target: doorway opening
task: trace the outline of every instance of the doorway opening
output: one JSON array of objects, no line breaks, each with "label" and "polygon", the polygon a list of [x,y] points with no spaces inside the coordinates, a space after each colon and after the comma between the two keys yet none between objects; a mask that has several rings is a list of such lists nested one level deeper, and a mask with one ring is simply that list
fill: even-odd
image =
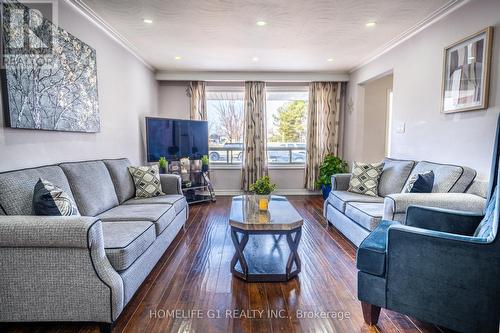
[{"label": "doorway opening", "polygon": [[363,139],[363,158],[368,161],[380,161],[386,156],[390,157],[391,153],[391,133],[393,90],[393,72],[375,78],[363,83],[364,92]]}]

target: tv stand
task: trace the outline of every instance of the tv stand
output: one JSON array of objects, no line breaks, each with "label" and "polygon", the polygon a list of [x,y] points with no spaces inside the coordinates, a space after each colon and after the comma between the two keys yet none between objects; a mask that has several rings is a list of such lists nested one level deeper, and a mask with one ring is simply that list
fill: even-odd
[{"label": "tv stand", "polygon": [[[212,186],[209,176],[209,171],[204,172],[202,171],[189,171],[189,172],[181,174],[182,180],[182,190],[187,200],[188,204],[200,203],[209,201],[214,202],[216,201],[215,193]],[[187,178],[188,180],[183,180]]]},{"label": "tv stand", "polygon": [[215,193],[210,178],[210,174],[209,170],[204,170],[201,160],[198,159],[194,160],[190,160],[186,158],[183,158],[177,161],[170,161],[169,168],[170,173],[175,174],[180,176],[182,181],[182,191],[188,203],[191,204],[205,202],[215,202],[216,200]]}]

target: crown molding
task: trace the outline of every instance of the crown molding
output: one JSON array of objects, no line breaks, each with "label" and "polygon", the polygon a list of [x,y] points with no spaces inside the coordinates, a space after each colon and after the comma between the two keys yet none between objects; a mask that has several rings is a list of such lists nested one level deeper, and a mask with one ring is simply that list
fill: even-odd
[{"label": "crown molding", "polygon": [[156,74],[156,80],[161,81],[194,81],[198,80],[205,81],[217,81],[221,82],[225,81],[230,82],[253,81],[280,82],[300,82],[323,81],[348,81],[350,76],[346,73],[309,72],[284,72],[262,71],[258,72],[238,71],[186,71],[182,72],[164,71],[158,71]]},{"label": "crown molding", "polygon": [[63,0],[68,4],[76,10],[83,16],[104,32],[111,38],[123,47],[149,69],[155,71],[156,69],[142,57],[139,55],[138,51],[129,40],[122,35],[117,31],[109,24],[102,18],[92,9],[81,0]]},{"label": "crown molding", "polygon": [[441,7],[416,24],[386,43],[376,50],[369,56],[363,60],[357,65],[348,71],[350,74],[373,61],[397,46],[409,39],[438,21],[442,19],[470,1],[471,0],[451,0]]}]

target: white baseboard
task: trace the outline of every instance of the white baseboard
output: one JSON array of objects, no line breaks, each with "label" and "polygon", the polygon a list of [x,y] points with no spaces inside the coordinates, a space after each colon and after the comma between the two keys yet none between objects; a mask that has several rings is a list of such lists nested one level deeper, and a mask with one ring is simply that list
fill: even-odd
[{"label": "white baseboard", "polygon": [[[278,189],[278,190],[273,193],[273,194],[280,195],[319,195],[322,193],[319,191],[309,191],[305,189]],[[241,190],[229,189],[215,189],[215,194],[221,196],[234,196],[243,194],[245,193]]]}]

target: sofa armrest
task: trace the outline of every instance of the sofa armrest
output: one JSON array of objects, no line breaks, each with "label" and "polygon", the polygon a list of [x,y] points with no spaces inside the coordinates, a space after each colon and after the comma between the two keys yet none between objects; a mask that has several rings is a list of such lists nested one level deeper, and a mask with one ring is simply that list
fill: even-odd
[{"label": "sofa armrest", "polygon": [[183,194],[182,191],[182,185],[181,178],[179,175],[171,174],[160,174],[160,178],[162,189],[162,191],[166,194]]},{"label": "sofa armrest", "polygon": [[384,212],[383,219],[392,220],[396,220],[404,224],[406,219],[406,212],[409,206],[423,206],[448,209],[454,210],[467,211],[477,213],[482,213],[486,203],[486,199],[472,194],[464,193],[400,193],[388,195],[384,201]]},{"label": "sofa armrest", "polygon": [[102,223],[97,217],[0,216],[0,279],[6,288],[0,288],[0,321],[78,321],[111,322],[117,319],[124,306],[124,291],[123,280],[111,265],[105,253]]},{"label": "sofa armrest", "polygon": [[351,174],[349,173],[344,173],[340,174],[336,174],[332,175],[331,182],[332,180],[332,191],[336,190],[339,191],[344,191],[348,190]]},{"label": "sofa armrest", "polygon": [[66,216],[68,217],[52,216],[0,216],[0,247],[51,247],[56,248],[60,247],[81,248],[88,248],[91,246],[89,237],[90,229],[100,220],[94,217]]},{"label": "sofa armrest", "polygon": [[472,235],[483,218],[483,214],[437,208],[417,206],[411,206],[407,208],[406,219],[406,225],[418,228],[443,232],[470,236]]}]

